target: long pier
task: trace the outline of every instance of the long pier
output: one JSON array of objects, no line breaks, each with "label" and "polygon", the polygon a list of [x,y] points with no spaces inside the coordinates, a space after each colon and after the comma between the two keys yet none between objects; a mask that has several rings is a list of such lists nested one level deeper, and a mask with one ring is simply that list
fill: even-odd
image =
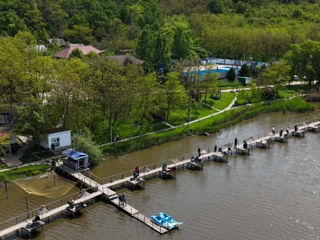
[{"label": "long pier", "polygon": [[[168,230],[153,223],[150,218],[145,216],[138,210],[128,204],[122,206],[119,202],[118,195],[114,190],[128,185],[132,178],[130,173],[124,173],[105,178],[100,178],[96,177],[97,181],[94,180],[79,172],[76,172],[63,165],[58,168],[58,169],[69,176],[82,184],[87,186],[89,191],[93,193],[88,193],[74,201],[75,204],[87,203],[95,199],[100,196],[102,196],[111,204],[120,209],[132,217],[138,220],[155,231],[161,234],[167,233]],[[217,161],[226,162],[228,157],[229,156],[235,154],[249,154],[251,149],[256,148],[269,148],[271,142],[287,142],[288,137],[303,137],[306,131],[320,132],[320,119],[316,120],[313,120],[297,125],[292,129],[285,130],[282,134],[278,133],[275,134],[269,133],[255,139],[251,138],[245,141],[247,145],[241,144],[235,146],[231,144],[227,144],[218,151],[215,151],[202,153],[198,159],[202,164],[209,161]],[[27,218],[26,217],[26,213],[1,223],[0,226],[12,224],[12,226],[0,230],[0,239],[4,239],[15,234],[19,237],[21,229],[25,229],[28,224],[32,223],[32,216],[37,215],[38,208],[28,213]],[[46,212],[39,215],[41,221],[48,223],[58,216],[67,211],[68,205],[61,200],[61,204],[57,207],[51,209]],[[161,164],[154,164],[152,169],[141,172],[139,176],[146,180],[161,176],[162,170]],[[182,159],[166,166],[169,168],[174,168],[177,170],[184,169],[191,164],[198,164],[192,159]],[[50,208],[48,204],[47,209]],[[58,200],[54,203],[57,204]]]}]

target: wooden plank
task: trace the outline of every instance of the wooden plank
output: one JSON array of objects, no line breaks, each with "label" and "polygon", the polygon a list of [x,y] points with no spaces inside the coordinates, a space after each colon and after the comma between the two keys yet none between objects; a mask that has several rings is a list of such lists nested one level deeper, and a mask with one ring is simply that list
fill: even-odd
[{"label": "wooden plank", "polygon": [[120,206],[120,203],[118,198],[111,200],[111,202],[117,207],[124,211],[128,214],[132,216],[133,215],[139,213],[139,211],[128,204],[123,205],[125,206]]}]

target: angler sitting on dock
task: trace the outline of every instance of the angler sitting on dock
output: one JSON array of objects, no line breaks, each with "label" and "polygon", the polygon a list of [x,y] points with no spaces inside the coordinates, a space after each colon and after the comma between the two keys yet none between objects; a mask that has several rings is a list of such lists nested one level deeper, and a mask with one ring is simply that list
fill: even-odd
[{"label": "angler sitting on dock", "polygon": [[126,195],[124,194],[120,194],[122,195],[119,195],[118,199],[119,197],[119,207],[122,207],[120,206],[125,207],[127,202],[126,199]]},{"label": "angler sitting on dock", "polygon": [[67,210],[74,214],[75,212],[76,214],[76,207],[74,203],[74,200],[72,199],[68,201],[68,205],[69,205],[67,208]]},{"label": "angler sitting on dock", "polygon": [[37,214],[33,220],[32,218],[32,223],[27,224],[25,228],[22,229],[24,229],[28,232],[29,236],[30,236],[32,232],[33,232],[39,228],[44,226],[45,223],[44,222],[40,220],[40,216],[38,215]]},{"label": "angler sitting on dock", "polygon": [[136,166],[133,172],[133,179],[135,179],[139,177],[140,171],[140,170],[139,166]]}]

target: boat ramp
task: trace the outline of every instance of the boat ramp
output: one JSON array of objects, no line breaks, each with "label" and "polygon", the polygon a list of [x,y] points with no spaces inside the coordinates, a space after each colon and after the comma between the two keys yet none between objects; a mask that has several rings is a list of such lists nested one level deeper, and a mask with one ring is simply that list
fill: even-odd
[{"label": "boat ramp", "polygon": [[[89,177],[84,173],[76,172],[65,166],[62,165],[57,167],[58,172],[78,182],[87,187],[80,197],[73,201],[73,204],[85,206],[96,201],[100,196],[109,203],[128,214],[130,216],[138,220],[155,231],[161,234],[167,233],[169,230],[159,226],[154,223],[147,217],[138,210],[126,203],[121,205],[116,189],[140,184],[140,181],[134,180],[130,172],[123,173],[105,178],[100,178],[93,175]],[[236,146],[229,143],[218,149],[218,151],[202,151],[200,155],[195,159],[194,158],[177,160],[166,167],[176,171],[187,168],[202,169],[204,163],[211,161],[224,162],[228,162],[228,157],[237,154],[250,154],[250,150],[254,148],[260,148],[265,149],[270,148],[270,144],[273,142],[287,143],[289,137],[303,137],[307,131],[320,132],[320,119],[316,119],[297,125],[292,129],[288,129],[284,132],[275,134],[269,133],[265,134],[256,138],[251,138],[244,140],[244,144],[240,144]],[[6,239],[7,237],[18,236],[24,231],[28,231],[28,227],[33,221],[35,216],[39,216],[40,227],[60,217],[67,212],[70,205],[65,198],[49,204],[45,206],[46,211],[39,214],[39,209],[37,209],[10,219],[4,222],[0,223],[0,239]],[[146,167],[140,172],[139,177],[145,181],[152,178],[163,176],[163,167],[158,163]],[[77,197],[78,193],[67,197],[68,199]]]}]

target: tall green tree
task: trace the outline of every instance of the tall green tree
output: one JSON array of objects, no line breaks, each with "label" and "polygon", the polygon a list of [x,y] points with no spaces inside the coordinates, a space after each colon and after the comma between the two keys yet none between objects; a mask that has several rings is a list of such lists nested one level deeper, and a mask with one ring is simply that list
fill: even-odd
[{"label": "tall green tree", "polygon": [[284,86],[289,82],[290,78],[290,73],[291,69],[290,65],[287,62],[283,61],[282,62],[274,64],[266,69],[260,76],[257,80],[257,84],[261,86],[270,86],[269,88],[265,88],[263,89],[268,97],[272,97],[277,94],[279,89]]},{"label": "tall green tree", "polygon": [[146,119],[148,120],[152,120],[152,114],[154,113],[158,110],[159,106],[159,98],[160,86],[155,75],[156,74],[149,74],[149,75],[139,78],[136,84],[137,84],[137,90],[138,94],[137,99],[138,99],[137,106],[137,114],[138,122],[140,126],[140,133],[142,130]]},{"label": "tall green tree", "polygon": [[231,67],[228,72],[227,75],[227,77],[228,81],[233,82],[235,81],[236,75],[235,71],[233,67]]},{"label": "tall green tree", "polygon": [[18,120],[17,120],[15,128],[16,128],[16,132],[25,136],[32,136],[33,143],[35,144],[39,144],[42,136],[47,128],[48,127],[45,115],[45,108],[42,101],[38,99],[31,98],[29,102],[30,102],[30,104],[19,108],[18,111]]},{"label": "tall green tree", "polygon": [[116,123],[124,117],[128,112],[129,108],[132,104],[133,94],[135,89],[133,83],[124,75],[121,67],[117,63],[109,61],[105,59],[100,59],[95,65],[94,71],[95,71],[91,84],[93,88],[95,101],[100,104],[104,115],[107,119],[110,141],[112,144],[113,140],[113,129]]},{"label": "tall green tree", "polygon": [[186,96],[184,86],[180,83],[179,78],[179,74],[176,72],[172,72],[168,74],[167,75],[167,80],[164,85],[164,89],[163,87],[164,92],[166,107],[166,116],[165,118],[168,122],[168,120],[170,116],[170,112],[173,107],[184,105],[186,100]]}]

